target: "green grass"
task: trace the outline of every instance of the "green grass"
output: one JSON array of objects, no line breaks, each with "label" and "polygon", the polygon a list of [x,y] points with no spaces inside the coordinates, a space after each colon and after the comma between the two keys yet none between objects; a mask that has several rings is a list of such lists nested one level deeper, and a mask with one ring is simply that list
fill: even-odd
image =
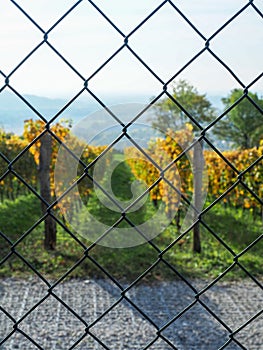
[{"label": "green grass", "polygon": [[[92,262],[93,258],[107,271],[118,279],[134,280],[153,264],[158,261],[157,265],[145,276],[144,281],[174,279],[176,275],[163,260],[158,260],[158,251],[148,243],[143,245],[130,248],[117,249],[96,245],[89,252],[89,257],[71,272],[70,277],[77,277],[86,278],[107,276]],[[163,259],[186,277],[210,279],[217,277],[233,262],[233,254],[222,245],[210,231],[202,227],[201,231],[202,245],[202,251],[200,255],[192,252],[192,233],[185,235],[182,239],[163,254]],[[23,238],[15,248],[16,252],[21,255],[36,269],[47,278],[56,279],[63,275],[83,257],[85,248],[81,246],[62,228],[58,226],[56,251],[44,251],[43,246],[43,222],[28,235]],[[207,224],[231,249],[235,254],[239,254],[262,234],[262,222],[259,216],[255,220],[251,212],[232,208],[225,209],[222,205],[217,205],[202,218]],[[15,244],[21,237],[41,216],[39,200],[31,196],[22,196],[14,201],[6,201],[0,204],[0,230]],[[126,163],[120,163],[113,173],[112,184],[115,191],[115,196],[121,200],[128,200],[132,198],[131,184],[134,179],[131,175],[130,170]],[[257,276],[262,276],[263,270],[262,264],[263,248],[263,239],[256,244],[237,260],[251,273]],[[0,267],[0,276],[12,276],[23,277],[31,275],[32,271],[14,252]],[[112,225],[119,218],[120,214],[100,204],[96,196],[92,195],[88,201],[87,208],[97,220]],[[178,237],[177,227],[171,224],[168,228],[152,241],[158,248],[162,251]],[[130,213],[130,219],[138,224],[151,217],[156,209],[148,198],[140,210]],[[10,251],[10,243],[0,236],[0,260],[4,259]],[[246,276],[237,265],[227,276],[227,278],[234,279]],[[78,239],[87,247],[93,243],[76,233]]]}]

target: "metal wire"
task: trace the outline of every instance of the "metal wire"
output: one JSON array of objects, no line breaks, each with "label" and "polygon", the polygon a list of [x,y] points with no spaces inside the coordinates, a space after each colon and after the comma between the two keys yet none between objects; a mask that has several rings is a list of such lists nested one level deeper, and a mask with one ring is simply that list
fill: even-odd
[{"label": "metal wire", "polygon": [[[50,43],[48,37],[57,26],[76,8],[84,1],[78,0],[63,16],[46,31],[14,0],[9,0],[43,35],[43,40],[30,52],[25,56],[9,74],[0,71],[5,83],[0,92],[9,89],[45,123],[45,128],[16,158],[8,160],[2,153],[1,157],[6,163],[6,172],[0,177],[0,181],[11,174],[18,178],[47,208],[46,213],[36,222],[13,244],[6,234],[0,231],[0,236],[9,246],[9,253],[0,261],[0,266],[14,256],[22,260],[46,285],[46,294],[25,313],[15,319],[4,307],[0,305],[0,312],[4,313],[13,324],[13,328],[0,342],[0,347],[6,343],[8,339],[18,333],[25,337],[40,350],[44,348],[20,328],[20,324],[39,306],[50,297],[54,298],[83,324],[83,335],[68,349],[74,349],[85,337],[90,336],[105,349],[109,349],[102,338],[98,338],[93,332],[93,327],[111,311],[124,300],[155,328],[155,333],[144,349],[150,349],[160,338],[172,349],[176,349],[175,345],[164,335],[164,331],[178,319],[197,304],[206,310],[213,318],[217,320],[228,333],[229,339],[220,349],[226,348],[231,342],[242,349],[246,349],[238,340],[236,336],[248,325],[262,314],[262,310],[235,329],[230,328],[200,297],[217,283],[236,266],[242,269],[248,278],[263,290],[263,286],[258,279],[243,266],[240,257],[261,241],[262,235],[238,254],[205,222],[204,215],[210,210],[238,185],[242,185],[258,202],[262,207],[263,201],[242,179],[244,174],[252,169],[261,160],[262,156],[247,168],[239,171],[207,137],[207,132],[217,123],[232,109],[236,107],[244,98],[248,98],[255,108],[263,112],[248,94],[248,89],[261,78],[262,74],[246,86],[238,75],[212,49],[213,40],[233,21],[248,9],[252,10],[263,19],[263,14],[253,1],[249,1],[226,22],[211,35],[208,39],[176,5],[175,1],[165,0],[126,35],[118,27],[102,10],[96,3],[91,0],[87,1],[87,6],[92,6],[100,17],[101,16],[105,19],[120,37],[120,47],[97,69],[89,77],[84,77],[73,64],[64,57],[55,46]],[[120,219],[98,238],[99,239],[88,247],[56,216],[53,210],[61,198],[51,203],[47,203],[32,186],[25,181],[21,175],[14,170],[14,165],[45,133],[49,133],[58,142],[63,143],[50,128],[53,122],[57,120],[60,115],[71,106],[84,91],[97,101],[122,128],[122,132],[107,148],[103,153],[106,153],[123,138],[128,138],[142,153],[143,150],[129,134],[130,127],[138,120],[150,106],[162,96],[166,96],[172,100],[197,127],[200,131],[200,140],[204,140],[232,169],[236,175],[236,182],[202,212],[191,226],[163,250],[150,240],[148,244],[156,251],[156,259],[149,268],[142,273],[137,279],[125,287],[90,254],[101,239],[110,234],[113,229],[123,220],[136,230],[138,234],[144,237],[144,233],[125,215],[129,208],[121,208],[122,212]],[[224,70],[228,71],[245,94],[204,129],[186,108],[176,100],[167,90],[168,85],[204,53],[208,53],[215,58]],[[166,81],[162,80],[157,74],[136,52],[129,43],[131,37],[144,26],[152,16],[158,16],[158,12],[166,5],[170,6],[201,39],[204,45],[202,49],[197,53]],[[20,69],[29,58],[44,45],[48,46],[69,68],[82,82],[79,92],[52,118],[48,120],[24,97],[12,86],[12,77],[15,72]],[[117,56],[125,49],[128,49],[140,65],[144,67],[160,85],[159,95],[149,103],[150,104],[130,122],[126,124],[122,122],[106,104],[90,89],[89,84],[95,76]],[[198,291],[188,279],[173,266],[169,262],[166,258],[166,253],[184,237],[196,225],[201,225],[225,247],[232,256],[232,262],[221,275],[208,284],[204,289]],[[17,249],[20,243],[50,215],[69,234],[82,249],[83,254],[79,260],[56,281],[51,284]],[[81,264],[87,260],[94,264],[103,274],[109,278],[119,291],[119,298],[96,319],[90,324],[61,298],[55,293],[55,287],[62,282]],[[170,269],[174,275],[182,281],[194,294],[192,301],[160,327],[128,296],[128,292],[135,286],[157,266],[163,264]],[[86,177],[95,182],[89,170],[99,157],[91,164],[87,165],[82,162],[83,172],[78,181],[72,187],[76,186],[82,179]],[[144,152],[144,156],[159,169],[166,182],[176,190],[165,176],[166,170],[170,168],[162,169]],[[119,207],[118,203],[100,185],[96,184],[113,203]],[[150,188],[156,187],[160,179],[157,179]],[[188,205],[192,205],[187,198],[183,198]]]}]

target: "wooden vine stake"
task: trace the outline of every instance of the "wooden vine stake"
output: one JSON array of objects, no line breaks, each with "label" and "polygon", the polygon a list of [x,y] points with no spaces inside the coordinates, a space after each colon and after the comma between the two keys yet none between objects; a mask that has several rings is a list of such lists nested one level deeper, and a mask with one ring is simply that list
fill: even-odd
[{"label": "wooden vine stake", "polygon": [[[41,202],[41,207],[43,215],[45,215],[47,211],[47,206],[46,201],[49,204],[52,202],[50,183],[50,172],[52,156],[52,136],[47,132],[41,137],[40,142],[39,169],[40,191],[41,196],[45,201],[45,202]],[[48,215],[45,220],[44,225],[45,225],[44,240],[44,248],[48,250],[54,250],[56,246],[56,223],[52,217],[52,216]]]}]

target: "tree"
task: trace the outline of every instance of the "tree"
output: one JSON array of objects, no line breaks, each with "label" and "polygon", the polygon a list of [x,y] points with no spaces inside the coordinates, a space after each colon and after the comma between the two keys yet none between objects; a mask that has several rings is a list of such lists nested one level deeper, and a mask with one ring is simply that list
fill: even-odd
[{"label": "tree", "polygon": [[[173,88],[172,98],[167,97],[156,104],[155,109],[156,114],[152,123],[153,126],[164,131],[168,129],[175,130],[182,129],[186,122],[189,122],[192,118],[200,125],[212,121],[215,117],[215,110],[205,94],[198,93],[197,89],[184,80],[180,80]],[[202,142],[193,147],[193,161],[194,183],[194,206],[197,210],[194,220],[197,220],[198,214],[202,209],[202,199],[203,177],[204,159],[202,149]],[[197,222],[193,229],[193,251],[200,253],[201,249],[200,226],[198,222]],[[198,125],[193,122],[193,130],[195,134],[199,129]],[[175,100],[183,107],[181,108],[174,101]],[[192,116],[190,119],[188,115]]]},{"label": "tree", "polygon": [[[257,93],[248,92],[248,97],[245,97],[234,107],[230,111],[221,121],[217,123],[213,129],[215,135],[222,139],[233,143],[233,147],[244,149],[255,147],[258,147],[263,136],[263,99],[258,97]],[[233,89],[227,97],[223,98],[222,101],[227,109],[230,107],[245,95],[241,89]],[[257,106],[253,105],[253,101]]]},{"label": "tree", "polygon": [[[198,123],[203,124],[212,121],[215,117],[215,110],[212,106],[211,102],[207,99],[205,94],[198,93],[197,89],[184,80],[180,80],[173,88],[172,96]],[[184,126],[185,122],[190,122],[189,118],[184,112],[170,97],[163,99],[155,105],[155,115],[151,125],[164,131],[168,129],[175,130],[173,131],[180,129]],[[197,131],[198,127],[194,124],[194,130]]]}]

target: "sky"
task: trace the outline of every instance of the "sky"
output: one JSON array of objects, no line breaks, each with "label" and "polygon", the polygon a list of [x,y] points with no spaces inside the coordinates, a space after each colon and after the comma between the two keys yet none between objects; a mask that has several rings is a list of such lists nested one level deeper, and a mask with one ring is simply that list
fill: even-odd
[{"label": "sky", "polygon": [[[88,0],[83,0],[62,20],[48,33],[48,42],[78,71],[77,75],[45,42],[18,69],[14,71],[18,64],[43,41],[44,32],[48,32],[61,17],[75,4],[77,0],[17,0],[16,2],[40,27],[36,27],[10,0],[0,0],[0,70],[5,75],[10,77],[10,85],[23,94],[31,94],[53,98],[74,96],[83,86],[83,80],[90,78],[88,87],[98,96],[109,95],[140,95],[155,96],[162,91],[162,82],[168,82],[190,60],[204,48],[205,40],[209,38],[228,20],[238,11],[247,4],[249,0],[223,0],[219,1],[203,0],[178,0],[173,2],[177,7],[194,25],[200,31],[201,36],[184,20],[170,3],[166,3],[145,23],[129,37],[129,46],[159,77],[160,81],[142,65],[140,61],[125,47],[104,67],[97,74],[93,75],[124,43],[124,37],[128,35],[153,11],[161,4],[162,0],[94,0],[94,2],[121,31],[115,30]],[[230,67],[244,85],[248,85],[262,73],[263,51],[263,42],[262,17],[251,6],[210,40],[210,49]],[[232,89],[242,87],[232,76],[207,50],[174,79],[186,79],[200,91],[209,95],[226,94]],[[263,94],[263,77],[252,86],[251,90]],[[263,0],[254,0],[254,5],[263,13]],[[0,73],[0,89],[4,84],[4,77]]]}]

